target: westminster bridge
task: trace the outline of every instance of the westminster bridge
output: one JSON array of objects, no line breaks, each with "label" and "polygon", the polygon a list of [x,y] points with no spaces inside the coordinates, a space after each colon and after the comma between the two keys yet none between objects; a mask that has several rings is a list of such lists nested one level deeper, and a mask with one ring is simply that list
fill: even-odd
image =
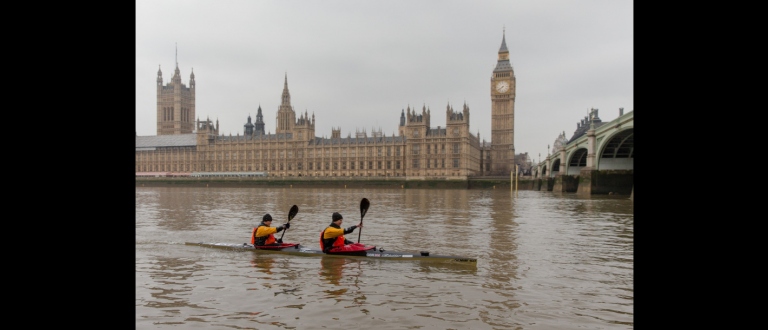
[{"label": "westminster bridge", "polygon": [[623,108],[619,108],[619,117],[609,122],[602,122],[599,118],[597,109],[591,109],[590,114],[577,124],[577,130],[570,139],[566,139],[564,133],[557,138],[551,152],[542,160],[535,164],[531,170],[533,179],[533,189],[560,192],[575,192],[579,195],[588,196],[598,194],[607,194],[628,195],[633,199],[634,117],[634,110],[624,113]]}]

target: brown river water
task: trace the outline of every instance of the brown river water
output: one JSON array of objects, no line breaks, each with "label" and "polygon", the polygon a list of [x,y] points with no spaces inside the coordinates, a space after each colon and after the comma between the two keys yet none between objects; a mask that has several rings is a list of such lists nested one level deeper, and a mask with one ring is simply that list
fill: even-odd
[{"label": "brown river water", "polygon": [[[136,187],[135,230],[135,329],[611,329],[632,329],[634,325],[634,261],[633,200],[614,196],[583,198],[570,194],[534,191],[439,189],[349,189],[224,187]],[[363,227],[345,237],[392,251],[412,251],[477,258],[477,265],[443,264],[414,260],[357,259],[319,256],[302,256],[217,249],[188,245],[184,242],[249,243],[250,232],[266,212],[272,214],[274,227],[287,222],[289,209],[295,204],[300,210],[282,239],[317,249],[319,232],[330,224],[333,211],[344,215],[343,228],[361,222],[360,199],[368,198],[371,204],[363,219]]]}]

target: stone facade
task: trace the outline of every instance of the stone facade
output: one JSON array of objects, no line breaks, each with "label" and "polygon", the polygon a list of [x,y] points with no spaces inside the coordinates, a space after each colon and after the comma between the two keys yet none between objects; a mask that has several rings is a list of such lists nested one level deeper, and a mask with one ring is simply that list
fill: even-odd
[{"label": "stone facade", "polygon": [[195,116],[195,87],[194,72],[190,73],[189,88],[181,82],[180,70],[177,61],[174,74],[169,82],[164,87],[163,83],[162,72],[159,67],[157,74],[157,135],[173,135],[193,133],[195,126],[194,120]]},{"label": "stone facade", "polygon": [[[420,112],[410,107],[401,110],[398,135],[386,136],[380,131],[356,131],[354,136],[341,137],[341,128],[334,128],[330,138],[320,138],[315,136],[315,115],[300,114],[298,119],[290,101],[290,94],[286,75],[274,134],[266,134],[260,105],[255,125],[248,116],[242,135],[219,136],[219,126],[208,119],[190,122],[191,128],[187,126],[188,115],[194,115],[194,73],[190,77],[190,88],[181,84],[178,66],[170,84],[162,86],[162,73],[158,70],[158,137],[137,136],[135,172],[267,172],[269,176],[294,177],[403,177],[407,180],[465,180],[469,177],[487,175],[509,175],[514,163],[514,111],[515,77],[508,58],[508,51],[503,37],[496,68],[491,79],[492,117],[492,142],[488,144],[469,131],[470,109],[466,102],[457,112],[449,102],[445,109],[445,126],[431,127],[431,110],[424,104]],[[178,135],[177,140],[157,139],[162,135]]]},{"label": "stone facade", "polygon": [[508,175],[513,169],[515,163],[514,130],[514,112],[516,84],[516,79],[513,68],[509,60],[509,53],[505,41],[505,36],[503,36],[502,43],[498,55],[497,64],[493,72],[491,79],[492,121],[492,125],[490,153],[489,175]]}]

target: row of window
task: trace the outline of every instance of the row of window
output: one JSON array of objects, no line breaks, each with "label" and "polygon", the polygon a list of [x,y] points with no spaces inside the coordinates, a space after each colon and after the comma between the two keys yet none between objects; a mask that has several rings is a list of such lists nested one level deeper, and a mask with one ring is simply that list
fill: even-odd
[{"label": "row of window", "polygon": [[[258,159],[262,157],[262,151],[243,151],[241,152],[223,152],[205,153],[205,159],[210,160],[217,159]],[[294,158],[294,154],[298,158],[304,158],[304,154],[303,150],[294,151],[290,150],[279,150],[279,158]],[[318,150],[317,157],[339,157],[339,149],[334,149],[332,153],[328,148],[324,150]],[[440,145],[443,147],[438,150],[438,145],[428,145],[426,147],[426,154],[445,154],[445,145]],[[345,148],[341,151],[341,157],[356,157],[356,153],[355,149],[349,149],[349,154]],[[263,151],[263,156],[267,158],[277,158],[278,154],[277,150]],[[420,144],[412,146],[412,154],[416,155],[420,154],[421,148]],[[459,143],[453,143],[453,153],[457,155],[460,151],[460,147]],[[377,156],[383,156],[383,147],[377,147]],[[307,152],[309,158],[315,157],[314,149]],[[367,156],[373,157],[373,148],[368,148]],[[391,147],[386,147],[386,156],[391,156]],[[396,156],[401,156],[400,151],[400,147],[396,147]],[[161,160],[165,160],[164,155],[160,154]],[[362,151],[359,156],[365,156]],[[175,154],[173,160],[176,160]]]},{"label": "row of window", "polygon": [[[163,110],[163,120],[166,121],[171,121],[175,120],[174,109],[174,107],[164,107]],[[181,112],[181,117],[182,115],[181,121],[184,122],[190,122],[192,121],[189,108],[182,107]]]},{"label": "row of window", "polygon": [[[389,170],[394,169],[401,170],[401,161],[395,161],[378,161],[375,162],[371,161],[366,162],[364,161],[356,162],[353,161],[349,162],[326,162],[322,163],[318,162],[307,162],[307,170],[355,170],[357,165],[357,169],[363,170],[368,169],[385,169]],[[294,170],[294,163],[272,163],[270,164],[254,164],[252,169],[249,165],[249,170],[261,171],[265,171],[269,170],[274,171]],[[446,168],[446,164],[445,159],[425,160],[425,168]],[[161,171],[165,170],[165,164],[157,165],[139,165],[137,171]],[[190,164],[184,164],[178,168],[176,164],[168,164],[168,167],[173,166],[173,171],[181,170],[190,171]],[[421,165],[420,159],[413,159],[412,166],[413,169],[419,169]],[[452,158],[452,168],[459,168],[459,158]],[[303,163],[295,163],[295,169],[300,171],[304,170]]]},{"label": "row of window", "polygon": [[[427,166],[424,168],[445,168],[445,159],[434,159],[432,160],[426,160],[425,165]],[[421,159],[412,159],[412,169],[416,169],[420,168]],[[453,158],[452,161],[453,168],[459,168],[459,158]]]},{"label": "row of window", "polygon": [[[434,145],[426,144],[426,154],[445,154],[445,144],[441,144],[441,149],[438,150],[438,145]],[[416,155],[420,154],[421,149],[421,145],[412,145],[412,155]],[[460,151],[460,143],[452,143],[452,150],[454,154],[458,154]],[[431,147],[434,146],[434,148]]]}]

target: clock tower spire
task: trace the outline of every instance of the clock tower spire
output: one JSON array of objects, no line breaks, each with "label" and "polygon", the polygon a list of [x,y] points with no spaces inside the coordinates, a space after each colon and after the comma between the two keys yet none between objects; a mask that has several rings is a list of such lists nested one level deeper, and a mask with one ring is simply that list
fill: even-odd
[{"label": "clock tower spire", "polygon": [[492,74],[491,81],[492,120],[491,139],[491,166],[489,175],[510,175],[513,168],[515,152],[514,145],[514,106],[515,100],[516,80],[512,66],[509,60],[509,51],[506,44],[504,29],[500,48],[498,52],[497,64]]}]

